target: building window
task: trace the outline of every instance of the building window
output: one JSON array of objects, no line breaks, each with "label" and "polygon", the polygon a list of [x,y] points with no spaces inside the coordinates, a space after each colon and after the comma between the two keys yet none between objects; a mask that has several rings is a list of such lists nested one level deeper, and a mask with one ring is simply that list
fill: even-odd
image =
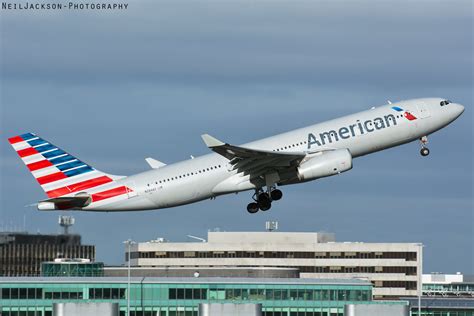
[{"label": "building window", "polygon": [[[90,288],[89,291],[89,299],[125,299],[125,289],[115,288]],[[80,295],[82,299],[82,292]]]},{"label": "building window", "polygon": [[5,299],[42,299],[42,293],[43,293],[41,288],[20,288],[22,289],[14,288],[11,289],[7,288],[3,288],[0,293],[0,298]]},{"label": "building window", "polygon": [[223,300],[226,298],[226,294],[225,289],[210,289],[209,292],[209,299],[212,300]]}]

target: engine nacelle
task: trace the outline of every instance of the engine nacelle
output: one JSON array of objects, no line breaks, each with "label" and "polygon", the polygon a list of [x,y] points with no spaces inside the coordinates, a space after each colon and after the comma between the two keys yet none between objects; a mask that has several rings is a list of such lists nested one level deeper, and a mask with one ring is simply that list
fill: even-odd
[{"label": "engine nacelle", "polygon": [[339,150],[326,151],[318,153],[313,156],[309,156],[307,160],[305,160],[297,167],[298,177],[300,181],[308,181],[338,174],[352,169],[352,156],[348,149],[337,149]]}]

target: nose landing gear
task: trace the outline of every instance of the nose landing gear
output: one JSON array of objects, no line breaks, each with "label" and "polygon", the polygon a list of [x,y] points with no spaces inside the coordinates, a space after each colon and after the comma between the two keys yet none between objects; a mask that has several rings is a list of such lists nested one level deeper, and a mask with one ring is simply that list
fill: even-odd
[{"label": "nose landing gear", "polygon": [[424,147],[420,150],[420,154],[423,156],[428,156],[430,152],[428,148]]},{"label": "nose landing gear", "polygon": [[428,144],[428,140],[427,136],[424,136],[420,138],[421,147],[420,154],[424,157],[429,155],[430,151],[426,146],[427,142]]},{"label": "nose landing gear", "polygon": [[265,192],[260,189],[255,191],[255,193],[252,198],[256,202],[249,203],[247,206],[247,211],[252,214],[257,213],[258,210],[265,211],[269,210],[271,207],[272,201],[276,201],[282,199],[283,193],[279,190],[271,187],[270,193]]}]

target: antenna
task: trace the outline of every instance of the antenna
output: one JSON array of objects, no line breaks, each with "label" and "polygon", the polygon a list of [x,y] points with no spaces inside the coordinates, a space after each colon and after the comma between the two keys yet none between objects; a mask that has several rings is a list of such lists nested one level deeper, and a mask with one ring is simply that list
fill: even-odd
[{"label": "antenna", "polygon": [[278,221],[267,221],[265,225],[267,231],[270,232],[277,230],[278,230]]},{"label": "antenna", "polygon": [[187,237],[197,240],[198,240],[204,243],[206,242],[206,239],[198,237],[191,235],[187,235]]},{"label": "antenna", "polygon": [[69,227],[74,225],[75,221],[74,217],[70,216],[61,215],[59,218],[58,222],[61,227],[63,227],[65,236],[66,235],[69,234]]}]

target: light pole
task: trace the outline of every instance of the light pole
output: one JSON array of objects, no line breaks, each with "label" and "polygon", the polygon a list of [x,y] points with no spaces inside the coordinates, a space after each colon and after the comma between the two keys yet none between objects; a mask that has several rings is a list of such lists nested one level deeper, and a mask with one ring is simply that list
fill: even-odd
[{"label": "light pole", "polygon": [[423,263],[423,247],[424,247],[422,243],[420,243],[419,246],[419,269],[418,274],[419,272],[418,285],[418,316],[421,316],[421,301],[423,289]]},{"label": "light pole", "polygon": [[136,243],[130,239],[127,240],[122,243],[129,245],[128,246],[127,256],[128,260],[128,274],[127,272],[128,277],[128,281],[127,298],[127,315],[130,316],[130,294],[131,280],[130,265],[131,267],[130,261],[131,255],[130,257],[131,249],[131,245]]}]

